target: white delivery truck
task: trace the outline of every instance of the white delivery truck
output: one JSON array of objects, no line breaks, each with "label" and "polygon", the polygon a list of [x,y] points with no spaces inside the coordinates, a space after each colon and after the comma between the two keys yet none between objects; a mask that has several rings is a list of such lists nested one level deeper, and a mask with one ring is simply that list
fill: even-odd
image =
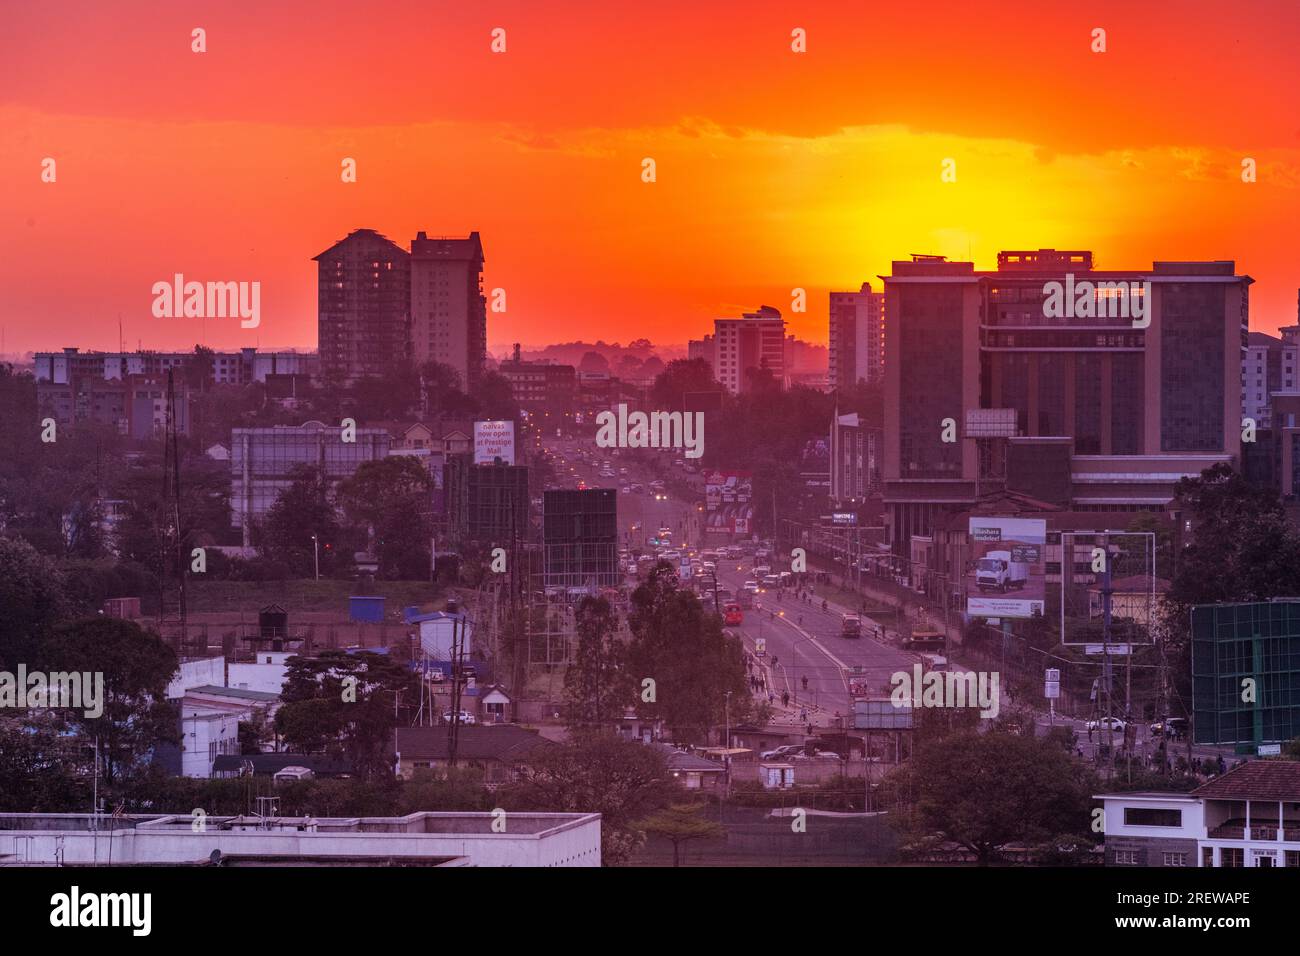
[{"label": "white delivery truck", "polygon": [[993,590],[1005,593],[1009,590],[1025,588],[1028,577],[1028,563],[1013,561],[1011,552],[1003,550],[988,551],[976,564],[976,584],[981,592]]}]

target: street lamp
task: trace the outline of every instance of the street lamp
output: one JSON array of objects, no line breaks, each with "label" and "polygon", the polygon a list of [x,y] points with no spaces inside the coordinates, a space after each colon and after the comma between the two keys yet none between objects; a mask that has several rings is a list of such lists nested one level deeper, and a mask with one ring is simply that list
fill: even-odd
[{"label": "street lamp", "polygon": [[319,581],[320,577],[319,564],[319,540],[317,535],[313,534],[311,537],[313,542],[315,567],[315,580]]}]

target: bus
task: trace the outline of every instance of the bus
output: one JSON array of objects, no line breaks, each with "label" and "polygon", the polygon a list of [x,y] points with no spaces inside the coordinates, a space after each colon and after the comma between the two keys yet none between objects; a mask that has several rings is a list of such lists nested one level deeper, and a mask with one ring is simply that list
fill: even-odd
[{"label": "bus", "polygon": [[742,609],[739,603],[732,602],[725,605],[724,612],[724,624],[728,626],[740,626],[743,622],[743,614]]}]

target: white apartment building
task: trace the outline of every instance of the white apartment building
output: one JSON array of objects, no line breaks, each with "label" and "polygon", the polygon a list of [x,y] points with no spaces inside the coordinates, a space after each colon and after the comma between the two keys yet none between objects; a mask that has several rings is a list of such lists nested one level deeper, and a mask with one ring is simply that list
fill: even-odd
[{"label": "white apartment building", "polygon": [[828,377],[830,388],[842,390],[851,389],[860,379],[870,383],[883,382],[885,354],[884,349],[884,292],[871,292],[870,283],[863,283],[859,292],[831,292],[829,296]]},{"label": "white apartment building", "polygon": [[1272,394],[1276,392],[1294,392],[1300,382],[1297,360],[1300,355],[1300,324],[1281,328],[1282,337],[1278,338],[1261,332],[1249,332],[1247,350],[1242,359],[1242,379],[1241,400],[1243,417],[1254,419],[1260,429],[1270,427],[1272,423]]},{"label": "white apartment building", "polygon": [[1097,795],[1104,805],[1105,861],[1109,867],[1300,867],[1300,763],[1280,760],[1251,760],[1188,793],[1144,792]]},{"label": "white apartment building", "polygon": [[782,386],[786,385],[785,334],[785,323],[779,310],[770,306],[761,306],[757,312],[747,313],[740,319],[722,318],[715,320],[714,343],[715,357],[714,376],[732,395],[748,390],[747,370],[767,367]]}]

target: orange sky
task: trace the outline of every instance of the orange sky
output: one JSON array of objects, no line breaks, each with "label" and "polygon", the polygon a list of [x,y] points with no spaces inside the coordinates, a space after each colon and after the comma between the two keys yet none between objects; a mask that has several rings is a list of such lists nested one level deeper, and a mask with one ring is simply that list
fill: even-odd
[{"label": "orange sky", "polygon": [[[1295,321],[1300,264],[1294,249],[1300,209],[1300,3],[1286,2],[895,3],[723,2],[586,3],[290,2],[255,3],[48,3],[7,4],[0,37],[0,315],[6,351],[117,347],[119,312],[128,346],[315,346],[315,255],[355,227],[372,227],[405,244],[415,234],[483,233],[486,287],[507,289],[508,312],[488,315],[490,346],[575,339],[680,343],[711,329],[711,319],[770,303],[782,309],[797,336],[824,342],[828,288],[856,288],[911,252],[950,254],[989,269],[1000,248],[1092,248],[1101,267],[1142,268],[1157,259],[1232,258],[1253,278],[1252,327],[1270,331]],[[261,328],[241,329],[237,320],[154,319],[150,286],[179,272],[191,279],[262,282]],[[808,289],[808,313],[790,312],[791,288]],[[359,182],[340,182],[341,158],[357,159]],[[190,52],[192,28],[206,28],[208,53]],[[641,158],[657,160],[658,182],[640,182]],[[1258,161],[1258,183],[1240,182],[1244,156]],[[807,30],[808,53],[790,52],[792,28]],[[507,53],[490,52],[490,30],[506,28]],[[1107,29],[1107,53],[1090,52],[1092,28]],[[43,158],[57,160],[57,183],[40,182]],[[943,159],[956,160],[957,183],[940,182]]]}]

